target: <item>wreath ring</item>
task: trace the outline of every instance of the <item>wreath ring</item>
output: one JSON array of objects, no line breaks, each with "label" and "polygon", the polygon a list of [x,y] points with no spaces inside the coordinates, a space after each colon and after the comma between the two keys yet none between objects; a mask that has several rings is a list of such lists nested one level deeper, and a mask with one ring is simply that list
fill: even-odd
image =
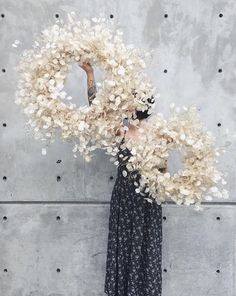
[{"label": "wreath ring", "polygon": [[[179,107],[168,120],[164,119],[161,113],[151,117],[145,127],[140,129],[140,136],[138,140],[129,139],[121,146],[122,150],[128,148],[132,152],[125,169],[122,174],[126,177],[135,179],[136,192],[145,196],[149,193],[147,200],[151,202],[155,201],[159,204],[168,200],[174,201],[178,206],[182,204],[187,205],[195,204],[195,209],[201,209],[200,205],[203,199],[208,200],[212,200],[212,196],[228,199],[228,191],[220,187],[226,184],[223,173],[218,170],[216,164],[220,149],[216,145],[211,132],[205,131],[195,106],[187,108],[184,106],[182,112]],[[168,161],[169,152],[173,150],[181,150],[183,158],[183,168],[171,175],[169,171],[161,172],[160,168],[165,168]],[[140,177],[137,181],[137,173]]]},{"label": "wreath ring", "polygon": [[[153,107],[148,100],[155,90],[146,74],[143,70],[146,66],[144,59],[150,56],[150,52],[142,51],[131,46],[125,46],[122,41],[122,32],[118,30],[114,31],[110,23],[104,18],[83,19],[83,21],[76,21],[74,13],[70,13],[66,24],[62,22],[63,26],[56,24],[44,30],[35,43],[34,49],[24,51],[16,68],[20,76],[17,87],[15,103],[23,106],[24,112],[29,118],[28,124],[33,128],[35,139],[41,139],[47,144],[53,142],[57,131],[59,130],[63,139],[69,140],[74,139],[75,145],[73,150],[75,154],[78,150],[88,162],[92,157],[90,153],[98,147],[105,148],[110,152],[116,153],[117,144],[120,140],[119,136],[115,137],[116,132],[123,124],[123,118],[130,116],[130,109],[144,110],[148,107]],[[90,106],[77,106],[69,100],[73,99],[64,90],[64,85],[70,69],[75,62],[81,65],[86,61],[101,68],[105,73],[105,77],[97,92],[96,97]],[[132,96],[135,88],[137,96]]]}]

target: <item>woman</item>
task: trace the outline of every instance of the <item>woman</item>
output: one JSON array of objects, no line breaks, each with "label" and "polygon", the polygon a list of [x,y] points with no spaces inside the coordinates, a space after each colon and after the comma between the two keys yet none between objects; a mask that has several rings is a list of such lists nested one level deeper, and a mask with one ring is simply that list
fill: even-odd
[{"label": "woman", "polygon": [[[136,126],[129,125],[129,130],[124,133],[118,133],[123,136],[119,149],[118,158],[119,162],[117,178],[112,193],[110,204],[109,229],[107,250],[106,273],[104,291],[108,296],[161,296],[162,288],[162,207],[155,202],[151,203],[135,191],[133,171],[127,173],[132,175],[124,177],[122,172],[131,154],[127,147],[121,151],[121,145],[127,136],[137,139],[139,134],[139,130]],[[92,66],[88,63],[84,63],[82,67],[87,73],[88,95],[89,105],[96,96],[96,88]],[[136,114],[140,122],[139,126],[145,126],[145,121],[143,120],[149,116],[146,109],[144,112],[136,110]],[[120,153],[128,157],[124,160],[120,157]],[[140,174],[137,174],[136,178],[140,178]],[[147,197],[152,198],[148,193]]]}]

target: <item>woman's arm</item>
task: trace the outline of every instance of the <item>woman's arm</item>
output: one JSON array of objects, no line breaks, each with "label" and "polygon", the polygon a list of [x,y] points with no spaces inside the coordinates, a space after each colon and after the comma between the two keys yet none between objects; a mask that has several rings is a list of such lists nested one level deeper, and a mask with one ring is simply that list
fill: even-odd
[{"label": "woman's arm", "polygon": [[95,80],[93,70],[88,72],[87,73],[87,85],[88,91],[87,89],[88,97],[89,105],[91,104],[93,100],[96,96],[96,90],[97,92],[96,87]]},{"label": "woman's arm", "polygon": [[93,100],[96,96],[96,90],[97,92],[96,85],[94,76],[94,72],[92,66],[91,67],[90,63],[85,63],[81,66],[79,66],[83,69],[84,69],[87,75],[87,91],[89,104],[90,106]]},{"label": "woman's arm", "polygon": [[[90,106],[93,100],[96,96],[96,92],[97,92],[94,75],[94,72],[92,66],[91,67],[90,63],[83,63],[82,67],[81,65],[80,67],[85,70],[85,71],[87,75],[87,91],[89,104]],[[124,134],[123,133],[122,134],[119,128],[118,128],[115,133],[116,136],[120,136]]]}]

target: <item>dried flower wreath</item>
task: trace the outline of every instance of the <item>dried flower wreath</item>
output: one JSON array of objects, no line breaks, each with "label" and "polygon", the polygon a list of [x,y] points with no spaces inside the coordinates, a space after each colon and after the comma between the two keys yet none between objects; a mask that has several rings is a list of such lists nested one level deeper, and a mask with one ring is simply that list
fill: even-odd
[{"label": "dried flower wreath", "polygon": [[[150,192],[150,203],[154,200],[159,204],[169,199],[174,201],[177,205],[184,204],[186,205],[195,204],[195,210],[201,209],[200,205],[203,199],[208,200],[212,200],[212,196],[225,199],[228,199],[228,190],[222,188],[226,183],[224,176],[225,174],[217,170],[216,163],[221,151],[226,152],[222,148],[216,147],[215,140],[211,132],[205,131],[195,106],[188,108],[184,106],[182,111],[178,107],[168,120],[164,119],[162,113],[158,113],[150,118],[144,128],[140,128],[140,136],[137,142],[130,138],[122,145],[121,149],[129,148],[132,154],[126,167],[128,169],[123,171],[123,175],[136,179],[138,173],[141,176],[138,182],[135,181],[136,191],[142,195],[146,195]],[[158,169],[164,167],[171,150],[181,150],[183,157],[183,168],[176,173],[172,175],[168,172],[163,173]],[[128,174],[127,171],[135,173]],[[145,146],[143,143],[149,143]]]},{"label": "dried flower wreath", "polygon": [[[159,93],[153,96],[155,91],[145,73],[146,64],[144,60],[151,56],[150,52],[142,51],[131,46],[124,46],[122,39],[122,32],[117,29],[115,34],[111,24],[107,22],[105,18],[93,18],[92,21],[85,19],[81,22],[75,20],[75,12],[68,14],[68,23],[64,24],[63,20],[43,31],[39,39],[35,42],[34,49],[24,51],[16,69],[22,78],[18,81],[15,103],[23,106],[24,112],[29,118],[28,124],[33,128],[35,139],[40,139],[47,144],[54,142],[56,131],[61,131],[62,139],[75,142],[73,153],[79,151],[88,162],[92,159],[90,152],[98,148],[105,149],[107,153],[113,156],[110,160],[118,166],[117,157],[118,149],[117,144],[121,141],[121,136],[115,136],[118,129],[128,129],[123,124],[123,119],[128,117],[133,125],[138,125],[139,119],[132,119],[132,114],[129,110],[133,109],[145,111],[148,107],[150,114],[154,105],[148,102],[149,97],[159,97]],[[170,198],[178,204],[194,204],[199,208],[203,195],[208,192],[217,197],[227,198],[227,190],[219,191],[217,185],[226,183],[222,175],[216,168],[216,157],[219,153],[210,132],[204,132],[194,108],[188,109],[184,106],[184,111],[177,110],[169,120],[165,120],[161,112],[149,119],[145,131],[140,127],[140,141],[136,142],[130,139],[123,145],[131,150],[132,155],[127,166],[123,173],[126,177],[128,171],[139,171],[141,175],[140,181],[135,183],[137,192],[141,194],[150,192],[153,198],[147,200],[160,203]],[[73,99],[63,90],[65,80],[73,62],[81,64],[88,62],[103,69],[105,73],[105,78],[90,106],[77,106],[69,101]],[[162,168],[168,157],[168,151],[175,148],[180,149],[184,154],[184,169],[171,177],[169,172],[162,174],[158,168]],[[137,96],[132,96],[135,89]]]},{"label": "dried flower wreath", "polygon": [[[146,66],[143,56],[147,59],[151,52],[142,51],[131,46],[125,47],[122,41],[122,32],[118,30],[113,34],[112,25],[104,18],[93,18],[92,21],[85,19],[81,22],[75,20],[75,13],[69,13],[68,18],[68,23],[64,24],[63,20],[58,21],[63,25],[56,24],[43,31],[35,42],[34,49],[24,51],[16,68],[20,76],[15,103],[24,106],[24,112],[29,118],[28,124],[34,128],[35,138],[43,140],[47,144],[54,142],[55,134],[57,130],[61,131],[62,139],[74,140],[76,144],[78,139],[79,145],[75,144],[73,151],[79,150],[88,162],[93,156],[89,153],[99,147],[107,147],[109,152],[117,153],[117,143],[121,140],[120,136],[113,136],[123,123],[121,119],[130,116],[129,108],[143,111],[151,105],[148,100],[155,90],[144,71]],[[90,106],[77,106],[69,101],[73,99],[63,90],[66,77],[74,62],[82,65],[85,61],[98,66],[105,71],[105,78],[98,90],[96,97]],[[138,96],[132,95],[134,88]],[[134,124],[138,123],[137,119]],[[132,96],[132,100],[128,99]]]}]

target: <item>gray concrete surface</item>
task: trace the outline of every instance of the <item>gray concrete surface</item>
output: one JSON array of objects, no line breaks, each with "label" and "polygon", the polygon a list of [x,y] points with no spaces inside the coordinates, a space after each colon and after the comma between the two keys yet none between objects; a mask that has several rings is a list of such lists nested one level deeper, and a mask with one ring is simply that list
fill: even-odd
[{"label": "gray concrete surface", "polygon": [[[235,118],[236,110],[235,95],[236,89],[235,52],[236,2],[232,0],[180,1],[175,0],[103,1],[28,1],[0,0],[0,70],[0,91],[0,163],[1,171],[0,194],[0,295],[9,296],[95,296],[103,295],[110,195],[116,178],[116,169],[102,151],[97,151],[93,162],[88,164],[81,158],[74,159],[71,151],[72,145],[58,140],[50,147],[46,156],[41,156],[41,143],[34,140],[32,134],[26,132],[25,119],[18,106],[14,104],[14,95],[17,78],[13,68],[16,64],[23,49],[31,47],[36,35],[45,27],[54,23],[57,13],[61,19],[65,17],[66,13],[75,10],[80,17],[93,17],[102,12],[108,18],[112,13],[113,19],[124,32],[124,42],[148,49],[155,49],[154,60],[147,70],[162,96],[157,105],[157,110],[168,116],[169,104],[173,102],[178,106],[194,104],[198,106],[201,117],[206,127],[216,135],[218,144],[222,144],[225,127],[235,132],[236,122]],[[163,296],[222,296],[236,296],[235,277],[235,190],[235,158],[235,138],[232,145],[226,154],[220,159],[219,168],[228,172],[228,188],[231,196],[228,201],[218,200],[204,204],[204,212],[196,212],[191,208],[168,204],[163,206]],[[66,88],[78,104],[86,104],[86,77],[82,70],[75,66],[70,74]],[[99,69],[95,69],[96,81],[102,80],[103,74]],[[23,43],[17,48],[11,47],[16,38]]]}]

